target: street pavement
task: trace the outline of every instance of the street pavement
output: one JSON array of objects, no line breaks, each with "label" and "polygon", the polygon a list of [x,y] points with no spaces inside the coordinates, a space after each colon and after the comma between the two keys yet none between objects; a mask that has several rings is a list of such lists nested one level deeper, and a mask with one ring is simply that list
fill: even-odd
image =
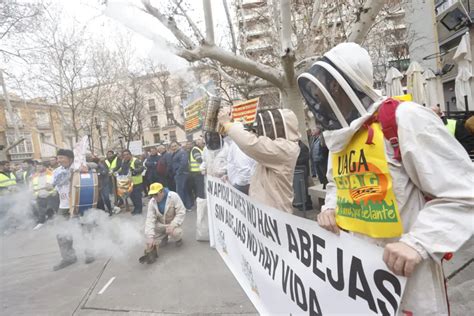
[{"label": "street pavement", "polygon": [[[21,230],[0,237],[0,315],[121,315],[125,313],[132,315],[257,315],[255,309],[216,251],[210,248],[206,242],[195,241],[196,212],[187,213],[184,226],[185,236],[183,245],[177,249],[172,242],[160,250],[157,262],[151,265],[142,265],[137,261],[144,251],[140,244],[118,257],[109,257],[106,251],[98,256],[95,262],[88,265],[84,264],[83,251],[77,248],[79,260],[74,265],[53,273],[52,268],[60,259],[55,236],[58,224],[50,223],[38,230]],[[469,315],[474,309],[473,299],[474,295],[474,242],[472,238],[445,266],[450,295],[452,315]],[[118,214],[114,220],[125,222],[138,231],[142,230],[145,215],[133,217],[129,214]],[[101,238],[108,238],[105,234]]]}]

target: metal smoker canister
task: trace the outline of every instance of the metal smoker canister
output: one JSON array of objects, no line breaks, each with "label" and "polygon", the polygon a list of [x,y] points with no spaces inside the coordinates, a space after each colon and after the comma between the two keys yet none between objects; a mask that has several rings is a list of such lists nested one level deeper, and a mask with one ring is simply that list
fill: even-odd
[{"label": "metal smoker canister", "polygon": [[218,115],[220,107],[221,99],[218,97],[214,96],[210,96],[207,103],[207,108],[206,115],[203,126],[203,130],[206,131],[216,132],[217,131],[218,119]]}]

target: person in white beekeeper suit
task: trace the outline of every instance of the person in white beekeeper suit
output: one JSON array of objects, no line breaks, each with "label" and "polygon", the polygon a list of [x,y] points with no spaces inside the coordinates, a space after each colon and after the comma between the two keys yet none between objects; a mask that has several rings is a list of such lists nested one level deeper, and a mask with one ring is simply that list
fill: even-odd
[{"label": "person in white beekeeper suit", "polygon": [[218,177],[225,175],[228,147],[223,138],[219,133],[215,132],[211,132],[207,131],[205,134],[205,143],[206,145],[203,152],[203,161],[200,166],[201,173],[204,175],[208,175]]},{"label": "person in white beekeeper suit", "polygon": [[[463,148],[449,133],[437,116],[429,109],[412,102],[401,102],[394,112],[398,129],[398,148],[392,147],[390,142],[386,140],[378,122],[373,122],[372,117],[384,100],[373,89],[373,68],[368,52],[355,43],[342,43],[330,50],[307,71],[298,77],[298,85],[318,124],[325,129],[324,136],[330,152],[326,201],[317,219],[320,226],[337,234],[343,229],[384,247],[383,260],[391,271],[398,275],[409,277],[399,310],[400,315],[448,315],[447,297],[441,262],[446,253],[455,252],[472,236],[474,224],[474,170],[473,165]],[[401,160],[395,159],[399,149]]]},{"label": "person in white beekeeper suit", "polygon": [[228,136],[235,142],[242,152],[257,162],[255,169],[250,181],[249,196],[264,204],[289,213],[293,213],[292,203],[293,199],[293,176],[297,158],[300,151],[298,143],[300,136],[298,129],[298,121],[296,116],[290,109],[275,109],[258,113],[256,118],[257,122],[257,135],[244,129],[243,123],[237,122],[231,123],[228,111],[222,111],[219,115],[219,122],[223,127]]}]

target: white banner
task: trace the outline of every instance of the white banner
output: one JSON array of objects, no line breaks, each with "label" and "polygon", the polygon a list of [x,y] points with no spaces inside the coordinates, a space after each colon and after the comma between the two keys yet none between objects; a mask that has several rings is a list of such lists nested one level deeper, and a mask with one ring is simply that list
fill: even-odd
[{"label": "white banner", "polygon": [[292,215],[255,202],[245,195],[214,177],[207,177],[207,195],[209,216],[212,227],[210,231],[215,241],[215,247],[261,315],[287,314],[291,315],[394,315],[398,309],[407,278],[396,276],[389,271],[382,259],[383,249],[360,239],[343,232],[338,236],[320,228],[316,222]]},{"label": "white banner", "polygon": [[130,141],[129,145],[129,149],[132,154],[132,155],[136,156],[137,155],[141,155],[143,152],[142,146],[143,147],[142,141],[138,140],[139,141]]}]

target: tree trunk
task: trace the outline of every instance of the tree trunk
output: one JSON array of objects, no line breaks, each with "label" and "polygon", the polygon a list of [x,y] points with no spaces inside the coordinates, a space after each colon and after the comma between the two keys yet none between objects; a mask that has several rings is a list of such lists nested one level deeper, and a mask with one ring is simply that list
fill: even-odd
[{"label": "tree trunk", "polygon": [[377,15],[384,5],[386,1],[384,0],[367,0],[358,10],[355,23],[351,25],[348,38],[347,36],[347,42],[363,43],[370,29],[374,22]]},{"label": "tree trunk", "polygon": [[301,96],[296,82],[292,83],[294,84],[289,85],[285,85],[285,88],[280,90],[280,100],[282,107],[292,110],[295,114],[298,120],[299,125],[298,128],[301,135],[301,139],[304,143],[308,145],[307,134],[306,129],[306,124],[303,100]]}]

